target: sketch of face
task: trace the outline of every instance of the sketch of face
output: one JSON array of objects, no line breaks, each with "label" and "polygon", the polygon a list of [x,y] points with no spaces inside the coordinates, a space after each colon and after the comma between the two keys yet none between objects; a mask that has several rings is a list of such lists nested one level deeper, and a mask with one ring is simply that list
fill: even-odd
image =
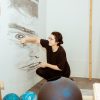
[{"label": "sketch of face", "polygon": [[[36,2],[34,2],[31,0],[9,0],[11,3],[10,7],[8,7],[8,11],[10,12],[9,24],[7,25],[9,25],[9,29],[8,34],[11,40],[16,40],[11,42],[16,42],[15,45],[20,47],[22,47],[17,49],[20,49],[18,52],[20,56],[21,60],[20,58],[20,63],[19,65],[23,64],[22,65],[21,67],[20,65],[20,69],[22,69],[29,70],[38,65],[39,62],[40,64],[40,61],[38,59],[40,58],[38,54],[38,48],[37,46],[29,45],[22,46],[22,44],[17,44],[17,40],[18,41],[23,38],[27,35],[30,36],[37,35],[37,32],[33,30],[36,28],[37,22],[36,24],[37,20],[38,19],[34,20],[31,18],[36,17],[38,17],[38,2],[40,1],[36,0],[33,0]],[[30,17],[25,16],[25,15],[29,15]],[[27,49],[27,51],[23,50],[26,49]]]}]

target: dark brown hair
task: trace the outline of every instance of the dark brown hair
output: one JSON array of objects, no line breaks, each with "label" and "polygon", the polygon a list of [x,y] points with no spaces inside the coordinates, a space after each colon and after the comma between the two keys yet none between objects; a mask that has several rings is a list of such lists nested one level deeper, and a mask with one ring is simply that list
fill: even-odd
[{"label": "dark brown hair", "polygon": [[53,32],[50,34],[54,35],[56,42],[58,42],[58,46],[61,46],[59,45],[63,44],[63,38],[61,33],[59,32]]}]

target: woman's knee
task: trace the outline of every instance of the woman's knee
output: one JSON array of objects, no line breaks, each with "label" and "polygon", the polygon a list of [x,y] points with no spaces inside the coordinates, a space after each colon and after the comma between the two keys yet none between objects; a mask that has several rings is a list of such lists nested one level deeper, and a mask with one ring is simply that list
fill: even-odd
[{"label": "woman's knee", "polygon": [[36,71],[37,74],[39,75],[43,74],[43,69],[42,68],[38,68]]}]

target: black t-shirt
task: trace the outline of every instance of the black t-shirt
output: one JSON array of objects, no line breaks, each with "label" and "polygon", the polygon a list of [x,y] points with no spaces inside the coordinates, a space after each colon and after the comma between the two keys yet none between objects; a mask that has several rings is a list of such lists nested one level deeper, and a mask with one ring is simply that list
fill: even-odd
[{"label": "black t-shirt", "polygon": [[63,47],[61,46],[59,46],[58,50],[55,52],[52,51],[52,47],[50,46],[49,45],[49,41],[47,40],[42,39],[41,38],[40,43],[42,46],[42,47],[46,48],[47,54],[47,63],[54,65],[57,65],[59,68],[60,69],[64,72],[66,73],[67,71],[67,73],[70,72],[70,68],[68,62],[67,63],[66,53]]}]

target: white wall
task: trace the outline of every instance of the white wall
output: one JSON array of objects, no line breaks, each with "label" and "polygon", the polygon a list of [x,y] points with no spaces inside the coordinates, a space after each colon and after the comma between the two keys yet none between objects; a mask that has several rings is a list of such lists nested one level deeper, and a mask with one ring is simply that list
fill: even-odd
[{"label": "white wall", "polygon": [[100,11],[99,10],[100,8],[99,3],[100,5],[100,0],[94,0],[93,3],[93,76],[99,78],[100,78],[100,71],[99,73],[100,69]]},{"label": "white wall", "polygon": [[[33,50],[33,54],[31,55],[35,55],[39,56],[39,59],[37,60],[41,61],[45,60],[45,51],[40,48],[38,48],[38,46],[34,45],[23,47],[20,43],[19,45],[17,39],[14,38],[15,34],[18,31],[15,29],[11,31],[16,31],[15,33],[13,32],[13,34],[8,34],[11,33],[10,27],[9,29],[8,25],[9,27],[9,23],[16,23],[19,25],[23,25],[23,26],[28,28],[36,32],[38,36],[43,37],[44,37],[47,35],[43,33],[46,33],[46,0],[40,1],[42,0],[39,0],[39,6],[38,4],[39,9],[38,14],[38,18],[33,17],[33,18],[29,16],[23,16],[16,11],[16,9],[12,9],[14,8],[8,6],[9,4],[9,0],[6,0],[2,1],[1,9],[0,24],[0,32],[1,36],[0,37],[0,47],[1,45],[0,52],[0,80],[4,81],[4,86],[5,88],[3,92],[3,95],[7,94],[12,92],[17,94],[20,95],[30,88],[42,79],[38,76],[36,75],[35,70],[27,71],[29,72],[19,69],[21,65],[25,65],[23,66],[30,64],[29,52],[31,50]],[[31,61],[35,62],[36,61],[35,59],[31,59]]]},{"label": "white wall", "polygon": [[[89,1],[91,0],[47,0],[47,31],[48,35],[53,31],[60,31],[62,34],[64,38],[64,45],[63,45],[66,51],[69,64],[70,64],[71,70],[72,71],[71,76],[76,77],[88,77],[88,48],[89,50],[88,44],[89,26]],[[96,78],[100,78],[100,76],[99,69],[100,71],[99,64],[99,60],[100,56],[99,53],[100,49],[99,47],[100,37],[99,32],[100,34],[99,26],[100,28],[100,12],[99,14],[100,5],[99,7],[100,0],[97,0],[93,1],[93,77]]]}]

